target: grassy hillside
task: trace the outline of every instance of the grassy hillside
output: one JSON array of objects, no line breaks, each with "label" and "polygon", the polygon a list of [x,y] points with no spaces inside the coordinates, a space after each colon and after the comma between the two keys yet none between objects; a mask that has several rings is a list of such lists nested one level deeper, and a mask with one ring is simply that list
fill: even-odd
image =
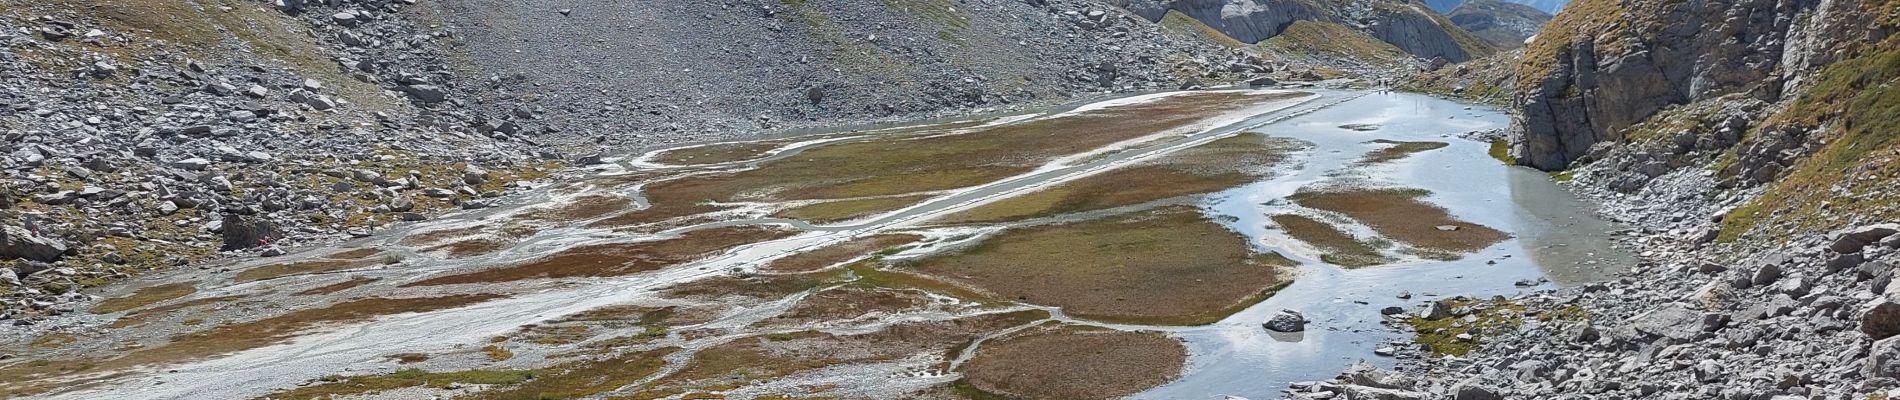
[{"label": "grassy hillside", "polygon": [[1257,44],[1264,50],[1275,53],[1336,60],[1348,60],[1378,66],[1400,66],[1411,56],[1399,48],[1354,29],[1337,23],[1313,21],[1298,21],[1291,25],[1281,34]]}]

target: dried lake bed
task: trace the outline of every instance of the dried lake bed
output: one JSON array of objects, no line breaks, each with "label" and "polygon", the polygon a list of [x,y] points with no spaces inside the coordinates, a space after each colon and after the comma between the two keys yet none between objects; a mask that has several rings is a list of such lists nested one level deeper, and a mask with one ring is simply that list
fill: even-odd
[{"label": "dried lake bed", "polygon": [[[1399,336],[1381,326],[1380,307],[1413,305],[1436,296],[1507,294],[1539,278],[1570,285],[1605,278],[1625,262],[1608,241],[1609,227],[1542,173],[1504,166],[1465,133],[1504,127],[1502,113],[1419,95],[1346,91],[1229,90],[1151,94],[1044,112],[651,151],[549,185],[503,206],[400,227],[342,245],[205,269],[161,274],[97,293],[109,299],[68,329],[7,335],[22,352],[0,366],[0,394],[76,398],[216,398],[360,396],[367,398],[807,398],[1170,398],[1273,397],[1290,382],[1325,378]],[[1259,324],[1283,309],[1299,310],[1313,321],[1302,335],[1269,335]]]}]

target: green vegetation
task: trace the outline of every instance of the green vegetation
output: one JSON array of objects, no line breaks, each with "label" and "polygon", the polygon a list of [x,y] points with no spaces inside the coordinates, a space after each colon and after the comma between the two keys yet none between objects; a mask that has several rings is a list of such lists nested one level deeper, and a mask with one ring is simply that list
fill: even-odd
[{"label": "green vegetation", "polygon": [[1474,252],[1507,239],[1509,235],[1488,227],[1456,219],[1446,209],[1422,201],[1430,192],[1418,189],[1345,189],[1314,191],[1302,190],[1289,198],[1304,207],[1340,213],[1359,221],[1384,236],[1427,252],[1426,256],[1456,259],[1455,254]]},{"label": "green vegetation", "polygon": [[829,201],[796,207],[779,212],[775,216],[803,220],[814,223],[835,223],[892,211],[917,204],[932,197],[932,195],[915,195],[911,196],[878,197]]},{"label": "green vegetation", "polygon": [[190,295],[198,291],[192,283],[183,282],[140,288],[134,293],[127,296],[105,300],[93,307],[90,311],[96,314],[106,314],[129,310]]},{"label": "green vegetation", "polygon": [[314,384],[275,393],[268,397],[287,399],[325,399],[356,395],[373,394],[395,389],[414,387],[444,388],[454,384],[513,385],[533,379],[533,372],[520,370],[478,370],[447,372],[430,372],[418,369],[403,369],[389,374],[345,377],[337,376],[326,376]]},{"label": "green vegetation", "polygon": [[657,222],[722,209],[707,202],[846,199],[914,194],[973,186],[1028,172],[1051,160],[1183,126],[1229,110],[1273,97],[1217,92],[1172,96],[1153,102],[1101,109],[1061,118],[1049,118],[985,128],[979,131],[954,135],[931,135],[950,129],[973,126],[979,121],[924,127],[890,133],[875,140],[842,143],[805,150],[797,156],[765,163],[758,169],[720,175],[702,176],[657,182],[644,187],[653,207],[611,217],[593,226],[615,227]]},{"label": "green vegetation", "polygon": [[1394,261],[1391,257],[1387,257],[1369,244],[1329,224],[1300,215],[1282,214],[1271,217],[1289,236],[1317,247],[1326,252],[1321,255],[1321,260],[1327,263],[1347,268],[1354,268],[1378,265]]},{"label": "green vegetation", "polygon": [[1248,45],[1243,42],[1239,41],[1200,21],[1174,10],[1168,10],[1159,23],[1164,29],[1172,32],[1201,40],[1218,45],[1233,48],[1242,48]]},{"label": "green vegetation", "polygon": [[1157,332],[1139,332],[1067,325],[1046,325],[985,342],[976,355],[960,369],[966,376],[952,387],[958,392],[976,394],[978,398],[1095,399],[1124,397],[1167,382],[1179,374],[1186,362],[1187,350],[1179,340]]},{"label": "green vegetation", "polygon": [[[1468,323],[1465,318],[1457,317],[1429,320],[1415,316],[1407,319],[1407,323],[1411,325],[1416,333],[1415,342],[1424,346],[1433,356],[1463,356],[1480,347],[1485,336],[1516,329],[1522,323],[1525,310],[1523,305],[1501,299],[1487,300],[1457,299],[1444,300],[1451,308],[1472,307],[1478,310],[1472,315],[1476,317]],[[1460,339],[1459,335],[1468,335],[1468,339]]]},{"label": "green vegetation", "polygon": [[1507,165],[1518,165],[1518,160],[1510,154],[1510,147],[1507,141],[1502,139],[1492,140],[1488,153],[1491,157],[1500,161]]},{"label": "green vegetation", "polygon": [[1284,161],[1287,154],[1300,145],[1291,140],[1271,138],[1255,133],[1243,133],[1184,150],[1156,160],[1080,178],[1045,190],[1009,198],[944,217],[942,221],[948,223],[973,223],[1013,221],[1140,204],[1170,198],[1215,192],[1252,182],[1268,174],[1272,167]]},{"label": "green vegetation", "polygon": [[[1350,27],[1332,22],[1301,20],[1293,23],[1280,34],[1262,41],[1257,46],[1275,51],[1325,58],[1350,60],[1379,66],[1398,66],[1413,58],[1410,54],[1389,43],[1380,40]],[[1448,22],[1441,26],[1454,27]]]},{"label": "green vegetation", "polygon": [[1391,145],[1368,153],[1359,163],[1364,164],[1375,164],[1393,161],[1405,158],[1417,153],[1448,147],[1450,143],[1440,142],[1429,142],[1397,141],[1382,139],[1371,141],[1374,143]]},{"label": "green vegetation", "polygon": [[[1799,97],[1793,105],[1764,124],[1769,129],[1823,129],[1832,135],[1823,148],[1795,165],[1759,197],[1725,216],[1719,239],[1726,242],[1748,237],[1774,241],[1786,240],[1796,234],[1838,228],[1853,221],[1843,219],[1850,215],[1874,219],[1892,219],[1900,215],[1888,183],[1900,178],[1900,161],[1891,155],[1900,150],[1900,118],[1900,91],[1893,86],[1900,81],[1900,38],[1889,38],[1881,43],[1861,45],[1857,55],[1829,65],[1817,75],[1810,90]],[[1888,1],[1877,7],[1893,8],[1897,2]]]},{"label": "green vegetation", "polygon": [[654,155],[651,160],[656,163],[672,165],[708,165],[756,159],[762,157],[783,146],[791,141],[765,141],[763,142],[747,142],[721,143],[663,151]]},{"label": "green vegetation", "polygon": [[946,254],[900,264],[897,269],[961,284],[1006,299],[1060,307],[1073,317],[1114,322],[1174,325],[1198,325],[1214,322],[1241,306],[1264,298],[1263,293],[1286,281],[1276,266],[1258,264],[1247,240],[1204,216],[1199,209],[1188,206],[1174,206],[1135,214],[1065,224],[1019,228],[998,234],[955,254]]}]

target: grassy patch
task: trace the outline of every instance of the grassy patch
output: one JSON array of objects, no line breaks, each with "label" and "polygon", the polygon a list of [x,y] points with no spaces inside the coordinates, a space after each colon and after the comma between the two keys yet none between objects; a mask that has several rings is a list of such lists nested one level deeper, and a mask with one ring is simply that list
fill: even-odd
[{"label": "grassy patch", "polygon": [[140,288],[135,293],[122,297],[105,300],[94,306],[90,311],[96,314],[106,314],[129,310],[191,295],[198,290],[192,283],[182,282]]},{"label": "grassy patch", "polygon": [[1500,139],[1492,141],[1487,153],[1493,158],[1498,160],[1507,165],[1516,165],[1520,162],[1510,154],[1510,146],[1507,141]]},{"label": "grassy patch", "polygon": [[[1719,240],[1728,241],[1746,238],[1765,241],[1785,241],[1804,233],[1835,229],[1856,223],[1900,217],[1890,183],[1900,178],[1900,149],[1900,121],[1892,117],[1900,112],[1900,91],[1893,86],[1900,83],[1900,38],[1889,38],[1879,43],[1858,45],[1856,55],[1830,65],[1817,75],[1810,90],[1800,96],[1790,108],[1770,118],[1765,124],[1770,129],[1820,129],[1827,143],[1813,154],[1797,162],[1763,194],[1725,216]],[[1890,11],[1900,2],[1889,2],[1877,6]]]},{"label": "grassy patch", "polygon": [[678,238],[646,242],[603,244],[576,247],[527,263],[473,272],[435,277],[403,285],[407,287],[479,283],[507,282],[534,279],[547,279],[620,276],[649,271],[714,255],[736,246],[790,236],[794,231],[774,228],[754,227],[728,227],[691,231]]},{"label": "grassy patch", "polygon": [[1368,153],[1359,163],[1364,164],[1378,164],[1402,159],[1414,154],[1448,147],[1450,143],[1440,142],[1433,142],[1395,141],[1382,139],[1372,141],[1374,143],[1391,145]]},{"label": "grassy patch", "polygon": [[[1448,299],[1447,304],[1453,308],[1471,307],[1477,310],[1470,322],[1464,317],[1452,317],[1436,320],[1427,320],[1416,316],[1408,318],[1407,322],[1416,332],[1415,342],[1423,346],[1434,356],[1464,356],[1480,347],[1485,336],[1516,329],[1522,322],[1526,311],[1523,305],[1500,299],[1492,300]],[[1459,335],[1469,335],[1467,340]]]},{"label": "grassy patch", "polygon": [[881,234],[859,238],[810,251],[794,254],[774,261],[767,266],[767,270],[779,272],[811,272],[885,249],[914,242],[923,238],[922,236],[906,234]]},{"label": "grassy patch", "polygon": [[103,360],[71,360],[43,363],[23,363],[0,368],[0,384],[9,387],[27,387],[71,378],[73,372],[80,370],[113,371],[136,366],[156,365],[188,361],[281,343],[320,327],[359,322],[381,316],[415,312],[425,312],[460,307],[501,297],[490,293],[418,298],[369,298],[334,304],[326,307],[305,309],[258,320],[224,325],[198,332],[174,335],[168,343],[135,351],[121,357]]},{"label": "grassy patch", "polygon": [[629,199],[617,196],[601,195],[590,195],[574,198],[569,202],[524,213],[519,219],[558,222],[573,222],[601,217],[627,208],[633,203]]},{"label": "grassy patch", "polygon": [[412,387],[446,388],[452,384],[516,385],[534,378],[533,371],[515,370],[477,370],[446,372],[430,372],[418,369],[403,369],[390,374],[346,377],[331,376],[319,380],[317,384],[272,393],[269,398],[297,399],[329,398],[373,394],[396,389]]},{"label": "grassy patch", "polygon": [[491,344],[483,347],[483,352],[491,361],[505,361],[513,358],[515,353],[497,344]]},{"label": "grassy patch", "polygon": [[931,195],[916,195],[912,196],[878,197],[829,201],[796,207],[779,212],[776,216],[786,218],[803,220],[814,223],[835,223],[892,211],[913,205],[932,197]]},{"label": "grassy patch", "polygon": [[1159,23],[1163,28],[1174,33],[1194,38],[1218,45],[1231,48],[1243,48],[1248,45],[1198,20],[1174,10],[1168,10]]},{"label": "grassy patch", "polygon": [[652,156],[650,161],[670,165],[708,165],[758,159],[789,143],[776,141],[765,142],[742,142],[714,144],[663,151]]},{"label": "grassy patch", "polygon": [[1295,95],[1285,94],[1255,96],[1225,91],[1172,96],[1152,102],[1103,108],[1058,118],[1049,118],[983,128],[975,132],[941,136],[942,130],[976,125],[969,122],[888,133],[874,140],[834,144],[807,150],[794,157],[764,163],[757,169],[721,175],[703,176],[657,182],[643,187],[653,207],[614,216],[593,225],[601,227],[615,227],[655,222],[722,209],[708,202],[819,200],[890,196],[955,189],[987,183],[1028,172],[1058,157],[1084,152],[1112,144],[1177,128],[1246,105]]},{"label": "grassy patch", "polygon": [[878,331],[862,334],[842,335],[810,331],[787,332],[743,338],[707,348],[696,353],[682,370],[658,380],[634,398],[652,398],[659,394],[706,390],[724,391],[805,371],[840,365],[895,361],[926,353],[949,354],[962,344],[988,333],[1045,319],[1050,315],[1040,310],[1023,311],[980,315],[945,321],[923,321],[898,323]]},{"label": "grassy patch", "polygon": [[1280,34],[1262,41],[1257,45],[1268,50],[1330,59],[1347,60],[1381,66],[1398,66],[1413,58],[1410,54],[1392,44],[1382,41],[1356,29],[1338,23],[1307,20],[1300,20],[1290,25]]},{"label": "grassy patch", "polygon": [[1261,134],[1244,133],[1184,150],[1156,160],[1080,178],[1048,189],[1005,199],[944,217],[942,221],[948,223],[974,223],[1012,221],[1132,205],[1176,197],[1215,192],[1252,182],[1270,173],[1271,168],[1285,161],[1287,154],[1300,145],[1290,140],[1271,138]]},{"label": "grassy patch", "polygon": [[966,377],[961,382],[975,391],[963,390],[958,391],[979,394],[979,398],[998,396],[1020,398],[1059,398],[1078,399],[1115,398],[1130,395],[1167,382],[1179,374],[1186,362],[1186,349],[1179,340],[1158,333],[1121,331],[1101,328],[1064,326],[1038,328],[985,342],[975,355],[962,369]]},{"label": "grassy patch", "polygon": [[[1344,214],[1370,227],[1384,236],[1430,252],[1465,253],[1477,251],[1507,239],[1509,235],[1488,227],[1456,219],[1444,209],[1422,201],[1428,192],[1414,189],[1348,189],[1335,191],[1302,191],[1291,196],[1292,200],[1305,207]],[[1439,227],[1452,227],[1451,231]]]},{"label": "grassy patch", "polygon": [[1236,304],[1246,303],[1283,280],[1274,266],[1257,264],[1246,240],[1205,217],[1194,207],[1171,207],[1143,213],[1068,224],[1022,228],[998,234],[960,253],[932,257],[904,264],[900,270],[918,273],[965,285],[1003,298],[1061,307],[1071,316],[1118,322],[1181,325],[1197,325],[1217,321]]},{"label": "grassy patch", "polygon": [[1367,243],[1326,223],[1299,215],[1284,214],[1271,216],[1272,220],[1291,237],[1319,248],[1325,252],[1321,257],[1323,262],[1348,268],[1366,267],[1388,263],[1394,261]]}]

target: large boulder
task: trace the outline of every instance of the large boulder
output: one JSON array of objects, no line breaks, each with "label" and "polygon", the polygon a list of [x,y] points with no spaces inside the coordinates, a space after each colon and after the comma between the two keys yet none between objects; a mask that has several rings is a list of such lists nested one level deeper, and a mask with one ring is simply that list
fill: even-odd
[{"label": "large boulder", "polygon": [[0,227],[0,259],[24,259],[45,262],[51,262],[60,260],[68,250],[64,242],[56,238],[43,237],[23,227],[9,225]]},{"label": "large boulder", "polygon": [[1303,316],[1296,312],[1288,310],[1281,313],[1275,316],[1262,325],[1267,329],[1273,331],[1286,333],[1299,332],[1304,332],[1307,321]]},{"label": "large boulder", "polygon": [[1865,378],[1879,378],[1900,379],[1900,337],[1878,340],[1873,345],[1862,369],[1862,373]]},{"label": "large boulder", "polygon": [[1876,340],[1885,339],[1900,334],[1900,302],[1896,302],[1892,294],[1881,296],[1863,305],[1859,312],[1858,319],[1863,333]]},{"label": "large boulder", "polygon": [[276,242],[283,237],[283,233],[276,224],[266,220],[246,218],[235,214],[226,214],[222,220],[221,227],[223,242],[222,251],[240,250],[269,245]]},{"label": "large boulder", "polygon": [[1843,254],[1860,252],[1865,246],[1875,243],[1886,237],[1900,232],[1900,224],[1887,223],[1845,229],[1831,233],[1829,249]]}]

